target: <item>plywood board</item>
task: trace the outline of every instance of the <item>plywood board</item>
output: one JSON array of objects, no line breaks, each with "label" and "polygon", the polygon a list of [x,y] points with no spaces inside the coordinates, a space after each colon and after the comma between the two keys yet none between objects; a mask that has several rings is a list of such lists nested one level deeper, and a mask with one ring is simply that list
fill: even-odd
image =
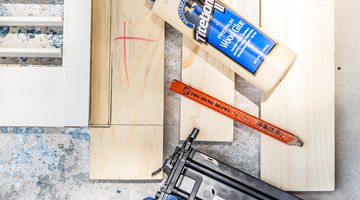
[{"label": "plywood board", "polygon": [[[91,137],[90,179],[131,180],[145,180],[162,179],[162,173],[152,177],[152,172],[162,165],[163,157],[163,140],[164,72],[164,21],[152,14],[150,1],[142,0],[127,1],[123,0],[112,0],[110,12],[111,29],[111,44],[107,46],[110,50],[111,80],[110,128],[91,128]],[[97,81],[109,81],[105,78]],[[97,23],[102,23],[100,19]],[[98,105],[102,104],[99,100]]]},{"label": "plywood board", "polygon": [[266,181],[283,189],[293,191],[333,191],[335,186],[334,121],[334,73],[335,69],[334,62],[334,0],[298,0],[292,1],[279,0],[275,1],[262,1],[262,24],[264,29],[275,35],[297,53],[298,57],[293,67],[283,81],[270,97],[262,102],[261,113],[262,118],[298,135],[304,142],[304,147],[300,148],[282,144],[266,136],[262,136],[261,147],[261,178]]},{"label": "plywood board", "polygon": [[91,58],[91,90],[90,109],[91,107],[90,116],[90,126],[110,126],[110,114],[111,92],[111,81],[110,58],[111,30],[110,17],[111,13],[110,10],[111,4],[111,0],[93,0],[92,15],[92,21]]},{"label": "plywood board", "polygon": [[[132,124],[163,125],[164,89],[164,21],[151,12],[151,1],[141,0],[130,1],[120,0],[112,0],[112,44],[111,57],[113,71],[112,92],[112,114],[111,121],[113,125],[118,124],[126,125]],[[135,37],[140,39],[113,40],[119,37]]]},{"label": "plywood board", "polygon": [[[182,81],[206,93],[216,97],[231,105],[234,105],[235,79],[235,73],[203,50],[191,40],[184,38],[183,43],[182,66]],[[200,128],[201,132],[197,138],[197,140],[204,141],[225,142],[229,142],[233,141],[233,120],[201,105],[181,96],[180,131],[180,139],[184,141],[194,127]],[[259,1],[243,0],[229,1],[231,0],[223,0],[223,2],[256,24],[258,24],[259,18]]]},{"label": "plywood board", "polygon": [[155,179],[161,179],[162,176],[160,172],[157,176],[151,177],[151,173],[162,165],[162,159],[159,159],[163,153],[163,126],[113,126],[110,128],[91,128],[91,145],[90,152],[91,156],[90,173],[90,179],[127,180],[139,180],[152,178]]},{"label": "plywood board", "polygon": [[[216,97],[231,105],[234,105],[234,88],[235,74],[201,49],[189,39],[184,39],[183,50],[182,75],[182,81],[187,84],[206,93]],[[201,133],[197,138],[198,141],[231,142],[233,139],[233,120],[216,112],[189,99],[181,97],[180,130],[180,140],[185,140],[194,127],[201,129]]]}]

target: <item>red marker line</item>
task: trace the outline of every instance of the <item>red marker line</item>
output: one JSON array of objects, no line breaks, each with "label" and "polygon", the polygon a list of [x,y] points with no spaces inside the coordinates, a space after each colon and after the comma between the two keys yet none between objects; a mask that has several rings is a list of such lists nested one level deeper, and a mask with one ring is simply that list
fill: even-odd
[{"label": "red marker line", "polygon": [[128,73],[127,60],[127,45],[126,41],[129,40],[136,40],[148,42],[152,42],[156,41],[154,39],[150,39],[137,37],[127,37],[126,34],[126,22],[124,22],[124,32],[123,36],[119,36],[114,39],[117,40],[122,40],[123,42],[123,51],[124,65],[124,69],[128,85],[130,84],[129,79]]},{"label": "red marker line", "polygon": [[125,40],[123,39],[128,40],[126,39],[131,40],[137,40],[151,42],[157,41],[153,39],[140,38],[138,37],[128,37],[120,36],[115,38],[117,40]]},{"label": "red marker line", "polygon": [[[126,56],[127,58],[126,53],[126,39],[123,40],[124,55],[123,53],[124,57],[124,65],[126,77],[128,85],[130,84],[129,82],[128,71],[127,67],[127,63]],[[124,22],[124,38],[126,38],[126,22]]]}]

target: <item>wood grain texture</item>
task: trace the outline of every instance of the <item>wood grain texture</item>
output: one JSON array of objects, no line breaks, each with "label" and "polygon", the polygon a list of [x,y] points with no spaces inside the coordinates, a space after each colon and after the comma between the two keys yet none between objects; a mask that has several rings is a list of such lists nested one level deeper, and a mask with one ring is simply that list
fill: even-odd
[{"label": "wood grain texture", "polygon": [[[141,0],[128,1],[122,0],[112,0],[112,47],[111,54],[113,73],[112,90],[112,124],[136,124],[163,125],[164,69],[164,21],[151,12],[151,1]],[[126,37],[137,37],[152,40],[154,41],[132,40],[126,40],[126,52],[124,46],[124,41],[120,40],[114,40],[115,37],[124,36],[124,24],[126,27]],[[125,52],[126,54],[126,63],[124,57]]]},{"label": "wood grain texture", "polygon": [[[234,105],[234,88],[235,74],[201,49],[189,39],[184,39],[183,50],[182,75],[182,81],[187,84],[206,93],[216,97],[231,105]],[[201,134],[198,135],[197,139],[198,141],[231,142],[233,139],[233,120],[216,112],[185,97],[181,97],[180,128],[180,140],[185,140],[194,127],[201,129]]]},{"label": "wood grain texture", "polygon": [[161,179],[162,177],[161,173],[152,177],[150,174],[162,165],[163,143],[163,126],[120,126],[116,125],[109,128],[91,128],[90,169],[90,179],[126,180]]},{"label": "wood grain texture", "polygon": [[[164,22],[151,12],[151,2],[144,0],[135,0],[131,1],[121,0],[112,0],[110,12],[111,30],[111,43],[108,47],[110,51],[111,79],[111,119],[110,128],[91,128],[91,137],[90,174],[90,179],[133,180],[157,180],[162,178],[162,172],[155,176],[151,176],[152,172],[162,165],[163,157],[163,126],[164,98]],[[105,77],[102,81],[108,81]]]},{"label": "wood grain texture", "polygon": [[268,99],[262,102],[261,113],[262,118],[298,135],[304,142],[304,147],[300,148],[284,145],[272,139],[262,135],[261,148],[261,179],[289,191],[333,191],[335,186],[334,121],[334,73],[335,69],[334,62],[334,0],[297,0],[293,1],[281,0],[262,2],[262,27],[272,32],[298,54],[298,58],[293,67],[280,85]]},{"label": "wood grain texture", "polygon": [[[219,99],[231,105],[234,105],[235,79],[235,73],[217,60],[212,56],[202,49],[190,39],[184,38],[183,42],[182,67],[182,81],[187,84]],[[193,128],[193,127],[197,127],[202,131],[196,139],[200,141],[227,142],[233,141],[233,120],[184,97],[181,97],[180,124],[180,140],[185,140]],[[258,25],[259,17],[259,1],[241,0],[232,1],[228,0],[223,0],[222,2],[236,9],[237,12],[241,13],[246,17]]]},{"label": "wood grain texture", "polygon": [[109,0],[93,0],[93,4],[92,11],[93,9],[92,20],[92,45],[91,52],[92,56],[91,65],[91,101],[90,126],[106,126],[110,125],[110,112],[111,92],[111,88],[110,51],[110,47],[111,41],[110,34],[111,28],[110,19],[111,11],[110,13],[111,1]]}]

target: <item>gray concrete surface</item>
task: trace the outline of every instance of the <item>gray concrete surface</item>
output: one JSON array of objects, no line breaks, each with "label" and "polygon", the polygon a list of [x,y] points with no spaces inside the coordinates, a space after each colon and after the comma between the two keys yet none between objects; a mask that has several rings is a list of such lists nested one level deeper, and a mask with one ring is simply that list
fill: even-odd
[{"label": "gray concrete surface", "polygon": [[[70,129],[42,128],[22,128],[2,127],[0,131],[0,200],[25,199],[125,199],[136,200],[153,195],[160,186],[160,182],[89,181],[88,177],[89,173],[89,142],[90,134],[88,128]],[[360,141],[360,124],[356,121],[360,118],[359,107],[360,91],[359,81],[360,71],[358,67],[360,63],[360,43],[357,38],[360,33],[359,19],[360,7],[360,0],[337,0],[336,5],[336,70],[336,113],[336,192],[296,193],[305,199],[360,199],[360,149],[358,145]],[[180,64],[182,35],[167,24],[166,33],[166,47],[165,114],[164,141],[164,156],[170,155],[178,143],[179,127],[179,96],[168,91],[168,87],[172,78],[180,78]],[[198,149],[230,164],[255,176],[259,176],[259,134],[235,122],[235,141],[231,144],[201,144],[195,145]],[[255,114],[259,113],[259,91],[237,76],[236,81],[236,98],[237,106]],[[0,15],[17,11],[4,6],[1,3],[25,3],[20,0],[8,1],[0,0]],[[37,0],[38,4],[48,2],[56,8],[63,1],[49,0]],[[0,27],[0,47],[6,38],[1,35],[6,29]],[[21,60],[13,61],[22,64],[29,61]],[[31,38],[27,39],[25,30],[25,42],[31,42]],[[5,98],[7,94],[2,94],[0,90],[1,98]],[[22,31],[20,37],[24,36]]]}]

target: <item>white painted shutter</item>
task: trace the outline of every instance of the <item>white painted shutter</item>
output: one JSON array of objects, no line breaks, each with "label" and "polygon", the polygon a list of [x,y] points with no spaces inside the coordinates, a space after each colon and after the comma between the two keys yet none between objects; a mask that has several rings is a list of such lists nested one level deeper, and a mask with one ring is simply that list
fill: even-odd
[{"label": "white painted shutter", "polygon": [[[63,32],[64,36],[62,55],[63,61],[63,67],[0,67],[0,126],[49,126],[53,127],[74,126],[88,126],[89,106],[90,64],[91,6],[91,0],[64,0]],[[37,18],[23,18],[13,19],[9,18],[0,19],[0,24],[4,25],[8,19],[9,25],[18,24],[28,25],[52,23],[59,24],[58,19],[54,18],[43,19]],[[30,55],[37,49],[13,49],[12,56]],[[39,55],[54,54],[54,51],[40,50]],[[4,51],[0,51],[0,56],[9,55]]]}]

